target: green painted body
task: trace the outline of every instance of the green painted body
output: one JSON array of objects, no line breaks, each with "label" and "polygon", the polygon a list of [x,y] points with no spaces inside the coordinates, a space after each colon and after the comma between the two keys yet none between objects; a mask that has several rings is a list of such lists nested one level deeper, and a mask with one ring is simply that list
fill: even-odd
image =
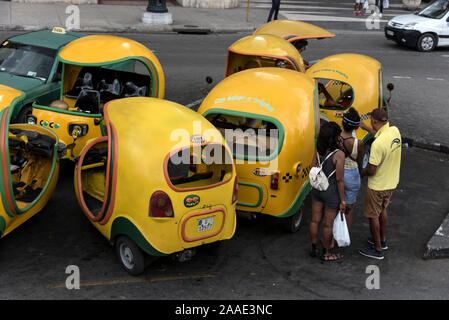
[{"label": "green painted body", "polygon": [[85,34],[70,32],[63,34],[54,33],[50,30],[41,30],[43,31],[32,32],[8,38],[7,41],[48,48],[56,50],[55,55],[55,59],[51,71],[47,80],[43,80],[13,75],[4,72],[0,72],[0,84],[19,90],[25,93],[25,98],[15,106],[12,116],[15,119],[24,106],[30,106],[35,102],[42,105],[49,105],[53,100],[58,100],[60,95],[61,81],[57,75],[58,61],[56,58],[58,51],[65,45],[72,41],[84,36]]}]

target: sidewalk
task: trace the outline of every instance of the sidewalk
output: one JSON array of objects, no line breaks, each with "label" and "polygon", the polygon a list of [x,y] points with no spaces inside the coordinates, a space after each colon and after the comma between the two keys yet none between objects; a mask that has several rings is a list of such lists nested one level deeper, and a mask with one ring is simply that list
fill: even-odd
[{"label": "sidewalk", "polygon": [[[224,33],[254,30],[266,21],[268,13],[266,9],[252,9],[250,13],[249,22],[246,22],[246,8],[224,9],[209,9],[187,8],[179,6],[173,6],[167,7],[173,18],[173,25],[144,24],[141,20],[142,13],[146,10],[146,6],[98,5],[79,5],[80,29],[75,31],[90,32],[143,32],[150,33],[173,32],[184,29],[194,30],[199,29],[208,32]],[[57,3],[53,4],[21,3],[0,2],[0,30],[25,30],[30,31],[60,26],[65,27],[71,13],[65,13],[69,5]]]},{"label": "sidewalk", "polygon": [[[241,0],[239,8],[229,9],[209,9],[187,8],[179,6],[168,6],[168,10],[172,15],[174,21],[172,25],[145,24],[141,20],[142,13],[146,10],[146,6],[114,5],[79,5],[75,6],[63,3],[21,3],[5,1],[0,1],[0,30],[32,31],[59,26],[66,27],[66,21],[70,22],[73,14],[69,6],[79,8],[80,29],[76,31],[89,32],[140,32],[153,33],[187,31],[213,33],[250,32],[266,22],[271,5],[263,0],[251,0],[248,23],[246,21],[247,1]],[[284,2],[287,11],[290,5],[299,9],[310,5],[310,1],[292,0]],[[410,11],[402,10],[401,0],[390,3],[393,10],[400,10],[404,13],[410,13]],[[343,3],[339,2],[338,5],[352,13],[353,2],[347,1]],[[316,6],[324,6],[335,3],[329,0],[323,0],[316,3]],[[285,19],[283,13],[282,8],[278,18]]]}]

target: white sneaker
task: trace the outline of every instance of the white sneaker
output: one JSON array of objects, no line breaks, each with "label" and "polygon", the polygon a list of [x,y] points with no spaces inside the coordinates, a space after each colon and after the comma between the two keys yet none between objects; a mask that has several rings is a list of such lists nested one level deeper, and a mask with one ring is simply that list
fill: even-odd
[{"label": "white sneaker", "polygon": [[379,18],[382,18],[382,13],[379,13]]}]

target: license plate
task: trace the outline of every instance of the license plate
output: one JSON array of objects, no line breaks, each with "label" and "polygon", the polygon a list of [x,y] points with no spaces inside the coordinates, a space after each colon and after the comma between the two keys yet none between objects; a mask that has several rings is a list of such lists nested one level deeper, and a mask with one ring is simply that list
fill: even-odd
[{"label": "license plate", "polygon": [[391,36],[395,35],[394,34],[394,32],[390,30],[387,30],[386,33]]},{"label": "license plate", "polygon": [[209,230],[211,230],[213,226],[213,223],[214,217],[207,217],[209,218],[201,219],[198,221],[198,225],[197,232],[201,232]]}]

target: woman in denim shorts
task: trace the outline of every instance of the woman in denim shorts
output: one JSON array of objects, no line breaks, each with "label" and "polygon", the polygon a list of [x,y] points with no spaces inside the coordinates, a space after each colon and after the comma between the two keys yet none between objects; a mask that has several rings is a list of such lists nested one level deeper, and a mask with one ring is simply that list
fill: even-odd
[{"label": "woman in denim shorts", "polygon": [[347,210],[346,211],[346,218],[348,229],[351,228],[354,205],[357,199],[357,196],[361,186],[360,172],[362,168],[362,164],[364,153],[364,143],[356,138],[355,131],[360,125],[360,116],[356,109],[351,107],[347,112],[343,114],[342,124],[343,126],[343,131],[341,134],[342,142],[342,148],[345,153],[344,175],[345,197]]}]

